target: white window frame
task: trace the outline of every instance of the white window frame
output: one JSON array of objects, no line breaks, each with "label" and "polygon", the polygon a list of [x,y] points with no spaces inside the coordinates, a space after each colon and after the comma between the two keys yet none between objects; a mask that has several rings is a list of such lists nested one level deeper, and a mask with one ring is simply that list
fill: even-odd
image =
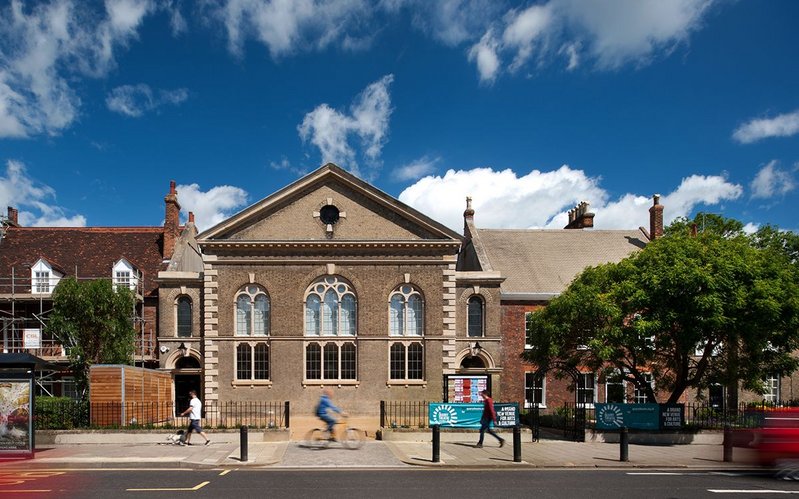
[{"label": "white window frame", "polygon": [[[234,336],[239,337],[251,337],[262,338],[269,337],[271,332],[271,298],[264,287],[254,283],[243,285],[235,295],[233,301],[233,318]],[[256,334],[256,316],[255,309],[256,301],[260,296],[264,296],[267,304],[266,313],[266,317],[263,334]],[[239,309],[238,307],[239,299],[243,297],[249,299],[249,317],[248,321],[249,333],[245,330],[244,332],[240,331],[238,318]]]},{"label": "white window frame", "polygon": [[575,388],[577,392],[576,398],[580,400],[579,391],[587,392],[589,390],[586,388],[580,388],[580,380],[587,379],[591,379],[592,383],[591,391],[592,393],[591,402],[584,402],[585,406],[589,408],[593,407],[597,400],[597,381],[595,372],[589,372],[585,373],[581,372],[579,374],[580,377],[577,381]]},{"label": "white window frame", "polygon": [[[233,380],[232,385],[272,385],[271,376],[273,371],[272,358],[272,346],[269,341],[262,340],[256,341],[239,341],[233,342]],[[266,345],[267,351],[267,365],[268,377],[264,379],[255,379],[256,357],[256,347],[261,344]],[[250,374],[249,378],[238,378],[239,372],[238,366],[239,360],[239,346],[246,345],[250,348]]]},{"label": "white window frame", "polygon": [[[637,385],[635,387],[634,385],[633,403],[648,403],[647,398],[646,392],[642,390],[641,391]],[[642,374],[648,381],[650,385],[654,391],[654,379],[652,373],[647,372]]]},{"label": "white window frame", "polygon": [[533,349],[533,344],[530,342],[531,336],[529,329],[530,324],[532,317],[535,312],[533,311],[529,311],[524,313],[524,330],[525,342],[524,346],[525,350]]},{"label": "white window frame", "polygon": [[[423,296],[416,287],[411,284],[406,283],[399,286],[389,295],[388,309],[389,324],[388,322],[389,335],[393,337],[420,337],[424,336],[425,324],[425,306]],[[408,324],[408,320],[411,308],[409,301],[413,297],[419,300],[420,308],[417,319],[421,324],[418,333],[409,331]],[[401,297],[402,303],[402,318],[399,328],[402,331],[395,331],[393,315],[394,311],[392,304],[396,297]]]},{"label": "white window frame", "polygon": [[781,381],[780,376],[767,376],[764,381],[764,386],[765,390],[763,394],[763,401],[771,403],[780,403]]},{"label": "white window frame", "polygon": [[[417,384],[426,384],[426,373],[425,350],[423,341],[390,341],[388,344],[388,370],[387,374],[388,384],[408,385]],[[422,378],[408,378],[409,368],[409,357],[408,352],[411,345],[417,345],[421,346],[422,366],[421,370]],[[403,378],[392,378],[392,349],[394,345],[402,345],[404,349],[404,357]]]},{"label": "white window frame", "polygon": [[53,270],[52,266],[45,259],[39,259],[31,268],[31,294],[50,295],[62,276]]},{"label": "white window frame", "polygon": [[[623,400],[620,402],[612,402],[615,403],[627,403],[627,388],[626,381],[623,375],[619,370],[613,370],[605,373],[605,388],[604,392],[605,398],[605,403],[611,403],[608,398],[609,392],[609,386],[614,385],[621,385]],[[613,378],[617,377],[620,379],[620,383],[610,383],[609,380],[612,376]]]},{"label": "white window frame", "polygon": [[[547,407],[546,399],[547,385],[546,375],[542,373],[540,374],[541,384],[540,388],[537,388],[528,384],[528,377],[534,381],[536,372],[528,371],[524,373],[525,377],[524,386],[524,407],[529,409],[534,407],[545,408]],[[527,397],[528,390],[540,391],[541,395],[541,402],[537,403],[530,400]]]},{"label": "white window frame", "polygon": [[122,258],[116,262],[112,268],[112,282],[116,290],[119,287],[125,287],[133,291],[135,291],[139,283],[139,277],[138,272],[132,264],[124,258]]}]

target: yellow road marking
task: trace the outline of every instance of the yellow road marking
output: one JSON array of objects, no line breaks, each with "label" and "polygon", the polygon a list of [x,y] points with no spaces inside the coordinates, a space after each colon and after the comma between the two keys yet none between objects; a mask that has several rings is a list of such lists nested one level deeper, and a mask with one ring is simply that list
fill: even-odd
[{"label": "yellow road marking", "polygon": [[192,488],[130,488],[125,491],[194,491],[198,490],[206,485],[210,483],[210,481],[205,481]]},{"label": "yellow road marking", "polygon": [[220,473],[219,476],[223,476],[229,473],[230,473],[231,470],[227,469],[229,470],[226,470]]}]

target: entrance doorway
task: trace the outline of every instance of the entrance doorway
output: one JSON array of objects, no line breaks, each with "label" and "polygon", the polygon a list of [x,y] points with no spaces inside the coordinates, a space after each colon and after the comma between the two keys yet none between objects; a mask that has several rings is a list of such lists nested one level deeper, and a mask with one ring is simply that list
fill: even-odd
[{"label": "entrance doorway", "polygon": [[175,413],[176,415],[188,408],[190,400],[189,391],[194,389],[200,395],[200,374],[175,374],[174,378],[175,394]]}]

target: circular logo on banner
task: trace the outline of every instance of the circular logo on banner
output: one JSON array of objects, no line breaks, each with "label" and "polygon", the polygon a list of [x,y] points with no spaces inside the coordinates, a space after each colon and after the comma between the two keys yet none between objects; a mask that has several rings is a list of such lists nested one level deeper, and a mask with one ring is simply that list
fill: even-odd
[{"label": "circular logo on banner", "polygon": [[614,404],[609,404],[601,407],[597,416],[598,420],[605,424],[603,425],[621,427],[623,424],[623,413],[621,408]]},{"label": "circular logo on banner", "polygon": [[437,407],[433,411],[431,424],[450,425],[454,425],[458,420],[456,409],[449,405],[442,405]]}]

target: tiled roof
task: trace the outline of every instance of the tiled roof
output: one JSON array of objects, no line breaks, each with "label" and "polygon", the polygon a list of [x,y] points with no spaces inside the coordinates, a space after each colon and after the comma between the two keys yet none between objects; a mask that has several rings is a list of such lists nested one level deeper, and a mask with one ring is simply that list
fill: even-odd
[{"label": "tiled roof", "polygon": [[500,285],[503,293],[559,293],[565,290],[574,278],[585,268],[609,262],[618,262],[633,252],[644,247],[646,239],[639,230],[529,230],[477,229],[480,240],[492,269],[500,272],[507,279]]},{"label": "tiled roof", "polygon": [[123,257],[142,273],[145,296],[151,296],[157,287],[156,278],[163,265],[162,249],[163,241],[163,227],[100,227],[78,228],[49,228],[9,227],[0,241],[0,277],[4,282],[11,277],[13,267],[16,276],[30,279],[30,270],[23,265],[33,265],[42,257],[60,271],[64,271],[68,275],[90,278],[111,278],[113,264]]}]

